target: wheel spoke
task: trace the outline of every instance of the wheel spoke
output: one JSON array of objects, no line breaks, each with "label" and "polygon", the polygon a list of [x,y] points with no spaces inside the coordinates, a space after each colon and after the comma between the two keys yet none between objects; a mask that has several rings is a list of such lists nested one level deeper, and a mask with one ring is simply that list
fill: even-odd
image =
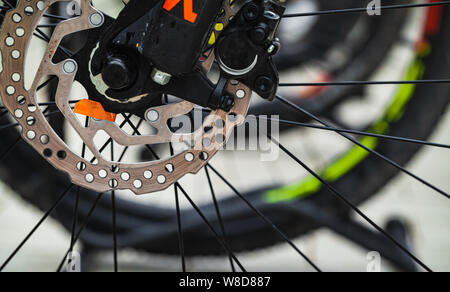
[{"label": "wheel spoke", "polygon": [[[224,222],[222,216],[217,199],[208,168],[205,167],[205,172],[213,201],[215,208],[217,216],[220,226],[222,234],[223,240],[226,242],[230,242],[227,240]],[[236,270],[233,262],[233,258],[229,254],[230,267],[231,265],[232,272],[236,272]]]},{"label": "wheel spoke", "polygon": [[[45,102],[41,103],[36,104],[40,107],[50,106],[53,107],[57,106],[56,102]],[[67,102],[70,104],[74,104],[80,101],[81,100],[72,100]],[[3,106],[0,106],[0,109],[7,109]],[[5,113],[1,113],[0,116],[0,117],[4,114],[8,112],[7,110]]]},{"label": "wheel spoke", "polygon": [[353,210],[373,227],[381,233],[388,239],[392,242],[418,264],[427,271],[432,272],[432,270],[414,255],[405,247],[396,240],[366,215],[355,205],[345,198],[346,197],[339,192],[319,175],[315,172],[302,161],[276,140],[269,135],[267,135],[268,139],[272,141],[276,145],[284,152],[295,161],[299,164],[307,171],[322,183],[329,190],[349,207]]},{"label": "wheel spoke", "polygon": [[213,227],[209,221],[200,209],[191,198],[187,193],[181,186],[179,183],[175,183],[176,187],[178,187],[185,197],[189,202],[194,209],[202,219],[214,235],[216,239],[222,246],[230,255],[237,264],[242,271],[246,272],[246,270],[245,269],[237,258],[232,251],[230,247],[219,235]]},{"label": "wheel spoke", "polygon": [[316,129],[341,133],[346,133],[355,135],[372,137],[389,140],[409,143],[435,147],[441,148],[450,149],[450,145],[446,144],[437,143],[420,140],[402,137],[386,135],[367,132],[349,129],[345,129],[339,128],[322,126],[313,124],[284,120],[280,119],[268,118],[264,116],[252,116],[258,119],[262,119],[283,124],[302,127]]},{"label": "wheel spoke", "polygon": [[[344,9],[328,10],[312,12],[302,13],[285,14],[282,18],[305,17],[310,16],[333,15],[341,14],[356,13],[367,12],[368,8],[366,6],[361,8],[354,8]],[[393,5],[376,7],[381,11],[388,10],[392,10],[412,8],[419,8],[426,7],[441,6],[450,4],[450,1],[440,1],[442,2],[425,3],[409,4]]]},{"label": "wheel spoke", "polygon": [[285,234],[267,217],[263,213],[253,206],[253,204],[249,201],[222,175],[210,164],[208,163],[205,167],[209,168],[229,187],[240,199],[244,201],[244,203],[264,221],[276,232],[278,233],[283,240],[287,243],[302,257],[313,267],[316,271],[321,272],[317,265],[314,264]]},{"label": "wheel spoke", "polygon": [[74,246],[74,242],[76,230],[77,223],[78,217],[79,202],[80,196],[81,187],[79,186],[78,185],[77,189],[74,206],[73,215],[73,219],[71,233],[71,238],[69,250],[69,253],[73,252]]},{"label": "wheel spoke", "polygon": [[179,194],[177,185],[174,186],[175,198],[176,209],[177,221],[177,226],[179,245],[180,255],[181,259],[181,263],[182,271],[185,272],[187,271],[186,266],[185,252],[184,245],[184,238],[182,224],[181,218],[181,214],[179,198]]},{"label": "wheel spoke", "polygon": [[111,191],[112,211],[112,219],[113,239],[113,252],[114,268],[114,272],[118,272],[118,260],[117,253],[118,255],[117,242],[117,238],[116,213],[116,202],[115,191]]},{"label": "wheel spoke", "polygon": [[[423,179],[419,177],[397,163],[376,151],[369,148],[364,145],[353,138],[344,133],[340,132],[335,132],[343,137],[379,158],[408,175],[430,188],[447,198],[450,199],[450,195]],[[332,126],[311,113],[288,100],[278,95],[277,94],[276,98],[286,105],[293,108],[311,118],[312,119],[329,128],[332,128]]]},{"label": "wheel spoke", "polygon": [[390,85],[425,84],[445,84],[450,83],[450,79],[436,79],[434,80],[417,80],[395,81],[348,81],[326,82],[315,82],[307,83],[309,82],[301,83],[280,83],[279,86],[282,87],[294,87],[325,86],[347,86],[370,85]]},{"label": "wheel spoke", "polygon": [[[211,224],[192,200],[187,193],[177,181],[174,186],[179,189],[184,195],[185,196],[196,211],[205,222],[211,230],[216,238],[217,240],[222,246],[232,257],[236,262],[243,272],[245,270],[226,242],[223,241],[214,229]],[[136,127],[127,116],[123,115],[124,118],[128,123],[135,131],[138,135],[142,135]],[[150,145],[145,145],[146,147],[158,161],[160,158]]]},{"label": "wheel spoke", "polygon": [[[175,204],[176,205],[177,225],[178,236],[179,244],[180,255],[181,259],[181,263],[182,271],[185,272],[187,271],[186,268],[185,252],[184,245],[184,238],[182,225],[181,216],[180,204],[178,188],[175,184],[174,186]],[[174,154],[174,149],[172,143],[169,143],[170,155],[173,156]],[[165,96],[167,104],[168,102],[168,98],[166,94]]]},{"label": "wheel spoke", "polygon": [[[7,125],[3,126],[0,126],[0,131],[6,130],[20,126],[20,124],[18,123],[14,123],[12,124]],[[54,115],[60,114],[62,113],[58,110],[59,111],[54,111],[43,115],[46,117],[50,117]]]},{"label": "wheel spoke", "polygon": [[28,241],[31,237],[43,223],[53,212],[56,208],[66,196],[72,188],[75,185],[71,184],[70,185],[63,193],[62,193],[54,204],[44,215],[35,226],[28,234],[24,239],[16,248],[3,264],[2,264],[0,268],[0,272],[4,270],[4,269],[15,256]]},{"label": "wheel spoke", "polygon": [[[100,200],[103,195],[103,193],[99,193],[94,203],[88,213],[84,221],[80,227],[72,243],[70,244],[75,245],[78,240],[80,237],[82,232],[88,224]],[[65,254],[63,258],[58,267],[57,272],[61,271],[64,264],[69,253],[70,253],[70,248]]]}]

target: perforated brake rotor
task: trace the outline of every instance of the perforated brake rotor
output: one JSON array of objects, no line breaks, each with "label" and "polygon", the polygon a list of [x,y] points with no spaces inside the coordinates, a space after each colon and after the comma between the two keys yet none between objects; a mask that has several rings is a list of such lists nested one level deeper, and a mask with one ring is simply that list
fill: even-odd
[{"label": "perforated brake rotor", "polygon": [[[231,111],[232,115],[221,110],[213,111],[204,120],[203,126],[194,132],[186,134],[177,134],[172,132],[167,125],[169,120],[175,117],[187,114],[193,110],[194,104],[184,101],[148,109],[159,116],[157,121],[146,121],[158,131],[156,135],[131,136],[124,132],[115,122],[92,120],[87,128],[82,125],[69,104],[69,95],[76,73],[77,65],[74,60],[68,59],[56,64],[51,61],[61,41],[66,35],[85,30],[93,29],[102,24],[98,20],[104,16],[90,4],[91,0],[80,0],[82,14],[78,17],[66,20],[57,25],[30,89],[26,90],[24,84],[24,59],[34,31],[39,22],[50,6],[56,2],[68,2],[68,0],[19,0],[16,8],[6,13],[0,35],[0,39],[4,44],[0,46],[3,63],[3,70],[0,75],[0,87],[3,104],[20,125],[23,138],[50,163],[58,169],[67,173],[75,184],[100,192],[121,189],[131,190],[137,194],[149,193],[165,189],[177,181],[187,173],[196,173],[210,160],[229,138],[234,127],[243,122],[247,112],[252,92],[249,88],[237,82],[228,81],[227,91],[236,96],[236,103]],[[190,141],[192,148],[167,159],[133,164],[116,163],[104,159],[94,143],[94,137],[98,131],[104,131],[117,143],[124,146],[149,145],[164,143]],[[42,77],[55,75],[58,79],[55,101],[58,108],[96,158],[98,163],[93,164],[79,156],[67,146],[51,127],[36,101],[36,92]],[[227,4],[219,21],[226,25],[234,13],[231,6]],[[206,71],[210,71],[214,58],[213,53],[201,64]],[[205,132],[206,127],[212,131]],[[215,31],[217,36],[221,31]]]}]

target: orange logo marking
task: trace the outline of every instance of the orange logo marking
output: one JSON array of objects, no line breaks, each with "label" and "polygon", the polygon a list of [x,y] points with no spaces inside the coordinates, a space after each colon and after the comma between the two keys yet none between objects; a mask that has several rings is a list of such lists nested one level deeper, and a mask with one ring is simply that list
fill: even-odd
[{"label": "orange logo marking", "polygon": [[184,19],[192,23],[195,23],[196,19],[197,19],[198,15],[197,13],[193,12],[193,0],[166,0],[163,7],[166,11],[171,11],[175,6],[179,4],[179,2],[183,1],[184,7]]},{"label": "orange logo marking", "polygon": [[92,100],[84,99],[75,104],[74,110],[74,114],[75,113],[91,117],[100,120],[105,120],[109,121],[114,122],[116,118],[116,114],[107,112],[104,109],[101,103]]}]

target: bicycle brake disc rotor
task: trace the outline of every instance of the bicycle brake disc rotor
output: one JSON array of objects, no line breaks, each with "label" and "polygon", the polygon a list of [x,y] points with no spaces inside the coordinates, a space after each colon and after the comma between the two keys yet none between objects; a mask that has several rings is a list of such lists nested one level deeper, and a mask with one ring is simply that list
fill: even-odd
[{"label": "bicycle brake disc rotor", "polygon": [[[77,64],[74,60],[68,59],[56,64],[51,61],[63,38],[72,33],[97,28],[100,24],[97,20],[104,15],[92,6],[89,0],[80,0],[82,15],[63,21],[56,26],[46,51],[30,89],[25,89],[24,80],[24,64],[30,41],[39,22],[51,5],[57,2],[67,2],[60,0],[19,0],[16,8],[6,13],[0,35],[0,39],[5,45],[0,47],[3,61],[3,70],[0,76],[0,86],[3,104],[20,125],[23,138],[50,163],[58,169],[67,173],[75,184],[100,192],[105,192],[117,189],[131,190],[137,194],[149,193],[165,189],[177,181],[187,173],[197,173],[228,140],[234,127],[242,123],[247,113],[252,92],[249,88],[240,83],[229,81],[226,88],[229,93],[235,95],[236,102],[231,112],[235,118],[231,118],[227,113],[221,110],[213,111],[204,119],[203,126],[197,130],[187,134],[176,134],[169,129],[168,122],[172,118],[187,114],[193,110],[194,104],[184,101],[148,109],[157,113],[159,118],[156,122],[146,121],[158,131],[155,135],[132,136],[126,133],[114,122],[91,119],[87,128],[82,124],[69,104],[69,95],[76,74]],[[173,142],[189,141],[193,146],[189,149],[163,160],[136,163],[132,164],[115,163],[104,158],[94,143],[94,136],[100,131],[104,131],[117,143],[124,146],[149,145]],[[58,108],[88,148],[97,159],[98,163],[91,163],[74,152],[56,133],[48,122],[37,101],[36,94],[39,83],[46,76],[56,76],[58,80],[55,101]],[[219,21],[226,25],[233,14],[232,8],[227,4]],[[210,71],[215,56],[211,53],[207,60],[202,63],[203,68]],[[224,140],[216,139],[218,135],[223,135]],[[213,129],[206,133],[205,128]],[[204,144],[205,139],[211,142]]]}]

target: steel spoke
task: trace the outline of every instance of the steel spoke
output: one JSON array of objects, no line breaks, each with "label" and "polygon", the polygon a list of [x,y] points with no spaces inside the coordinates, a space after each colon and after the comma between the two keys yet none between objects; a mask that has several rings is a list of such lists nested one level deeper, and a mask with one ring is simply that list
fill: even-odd
[{"label": "steel spoke", "polygon": [[[185,272],[187,271],[186,266],[185,254],[184,243],[184,238],[182,225],[181,216],[180,204],[178,188],[177,185],[174,185],[175,205],[176,205],[177,225],[178,236],[181,261],[182,271]],[[170,155],[173,156],[174,154],[174,149],[172,143],[169,143]],[[168,99],[166,95],[166,101],[168,104]]]},{"label": "steel spoke", "polygon": [[175,200],[176,208],[177,222],[178,238],[179,242],[179,246],[181,261],[182,271],[185,272],[187,271],[186,266],[185,252],[183,231],[181,217],[181,212],[180,208],[179,197],[178,186],[174,184]]},{"label": "steel spoke", "polygon": [[[223,240],[227,242],[225,227],[222,216],[219,206],[218,202],[212,182],[209,171],[207,167],[205,167],[205,172],[213,201],[218,219],[220,226],[222,234]],[[231,255],[229,255],[230,267],[231,265],[232,272],[236,272],[236,270]]]},{"label": "steel spoke", "polygon": [[450,79],[437,79],[435,80],[418,80],[396,81],[348,81],[326,82],[315,82],[307,83],[309,82],[301,83],[280,83],[279,86],[282,87],[292,87],[315,86],[344,86],[367,85],[394,85],[417,84],[445,84],[450,83]]},{"label": "steel spoke", "polygon": [[111,191],[112,209],[112,218],[113,238],[113,250],[114,268],[114,272],[118,272],[118,267],[117,248],[117,235],[116,216],[116,203],[115,190]]},{"label": "steel spoke", "polygon": [[307,171],[322,183],[329,190],[349,207],[353,210],[373,227],[381,233],[388,239],[409,256],[418,264],[428,272],[432,272],[432,270],[420,260],[415,256],[405,247],[396,240],[366,215],[355,205],[345,198],[346,197],[339,192],[319,175],[316,173],[302,161],[293,154],[276,140],[269,135],[267,135],[268,139],[272,141],[276,145],[284,152],[295,161],[299,164]]},{"label": "steel spoke", "polygon": [[[43,103],[39,103],[36,105],[40,107],[51,106],[57,106],[56,102],[44,102]],[[67,102],[70,104],[74,104],[80,101],[81,100],[72,100]],[[0,109],[7,109],[3,106],[0,106]],[[0,114],[2,115],[5,113]]]},{"label": "steel spoke", "polygon": [[[12,124],[7,125],[3,126],[0,126],[0,131],[6,130],[20,126],[20,124],[18,123],[14,123]],[[59,111],[54,111],[46,114],[43,116],[48,117],[55,115],[60,114],[62,113],[58,110]]]},{"label": "steel spoke", "polygon": [[[332,15],[352,13],[356,13],[367,12],[368,8],[366,6],[361,8],[354,8],[344,9],[328,10],[312,12],[302,13],[285,14],[282,18],[304,17],[311,16],[328,15]],[[427,3],[407,4],[395,5],[383,6],[377,7],[380,11],[401,9],[414,8],[429,7],[446,5],[450,4],[450,1],[442,1],[440,2]]]},{"label": "steel spoke", "polygon": [[[217,240],[222,246],[232,257],[236,262],[243,272],[245,270],[230,248],[227,243],[223,241],[214,229],[211,224],[196,205],[188,195],[186,192],[178,182],[176,182],[175,185],[184,195],[200,216],[205,222],[211,230],[215,236]],[[139,131],[129,118],[124,115],[123,116],[130,126],[136,131],[137,135],[141,135]],[[150,145],[145,145],[147,149],[151,152],[154,157],[159,160],[160,158]]]},{"label": "steel spoke", "polygon": [[219,235],[213,227],[209,221],[200,209],[191,198],[178,182],[174,184],[180,189],[180,190],[184,195],[186,199],[187,199],[194,209],[202,219],[214,235],[216,239],[230,255],[234,260],[242,271],[246,272],[246,270],[245,269],[237,258],[232,251],[230,247]]},{"label": "steel spoke", "polygon": [[[384,161],[420,182],[430,188],[447,198],[450,199],[450,195],[423,179],[419,177],[397,163],[376,151],[369,148],[364,145],[346,134],[341,132],[337,132],[338,134],[364,149],[374,155],[378,157]],[[332,126],[311,113],[288,100],[278,95],[277,94],[276,98],[286,105],[291,107],[301,112],[309,117],[314,120],[327,127],[332,128]]]},{"label": "steel spoke", "polygon": [[81,187],[79,186],[78,185],[77,189],[75,201],[74,205],[73,218],[71,233],[71,240],[69,249],[69,253],[73,252],[74,246],[74,241],[76,230],[76,228],[78,217],[79,202],[80,196]]},{"label": "steel spoke", "polygon": [[[88,224],[100,200],[103,195],[103,193],[99,193],[94,203],[88,213],[84,221],[80,227],[71,245],[75,245],[81,235],[82,232]],[[61,271],[68,254],[70,253],[70,248],[65,254],[63,258],[58,267],[57,272]]]},{"label": "steel spoke", "polygon": [[328,131],[344,133],[353,134],[355,135],[372,137],[394,141],[410,143],[436,147],[441,148],[450,149],[450,145],[446,144],[437,143],[414,139],[402,137],[386,135],[367,132],[349,129],[345,129],[332,127],[329,127],[312,124],[286,120],[270,118],[263,116],[252,116],[258,119],[262,119],[288,125],[303,127]]},{"label": "steel spoke", "polygon": [[2,265],[0,268],[0,272],[4,270],[4,269],[15,256],[28,241],[31,237],[36,231],[43,223],[53,212],[56,208],[66,196],[72,188],[75,185],[71,184],[70,185],[70,186],[62,193],[54,204],[44,215],[35,226],[28,234],[7,259]]},{"label": "steel spoke", "polygon": [[254,207],[252,203],[245,198],[233,185],[210,164],[208,163],[205,167],[210,168],[229,188],[242,200],[248,205],[250,209],[254,212],[263,220],[275,231],[280,235],[283,239],[287,243],[302,257],[317,271],[320,272],[322,271],[292,242],[273,222],[260,211]]}]

